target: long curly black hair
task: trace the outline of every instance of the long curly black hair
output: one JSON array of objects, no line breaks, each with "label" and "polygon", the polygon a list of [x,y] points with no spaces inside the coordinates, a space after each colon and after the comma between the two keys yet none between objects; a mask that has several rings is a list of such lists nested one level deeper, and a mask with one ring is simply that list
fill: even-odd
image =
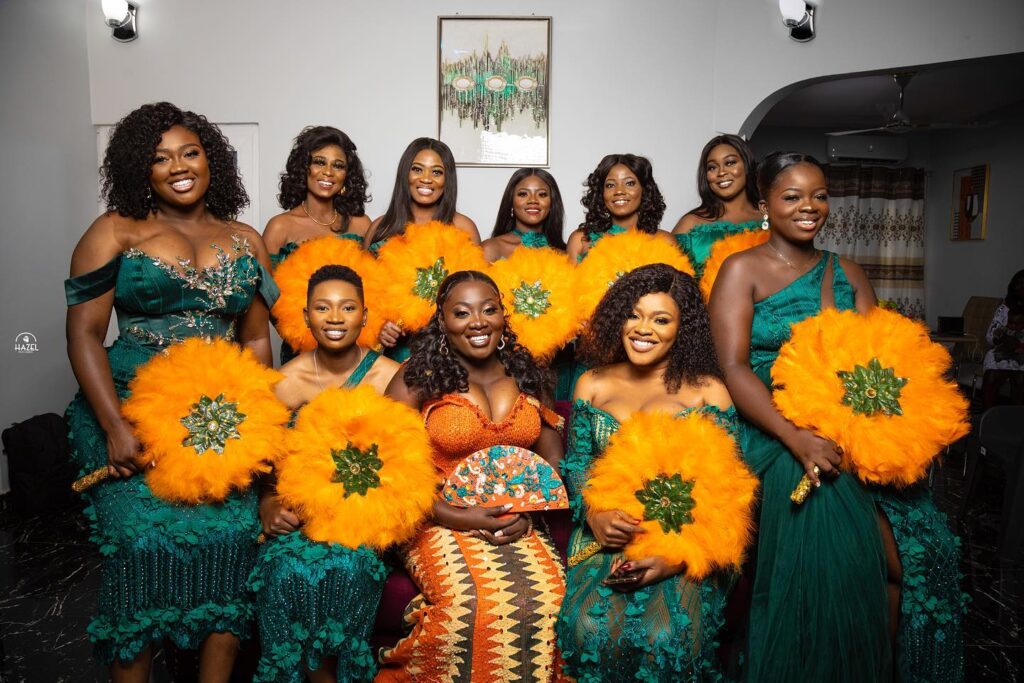
[{"label": "long curly black hair", "polygon": [[[500,290],[490,277],[480,271],[466,270],[453,273],[444,279],[440,285],[436,299],[436,310],[427,325],[415,334],[411,342],[411,355],[405,365],[405,382],[424,402],[451,393],[465,393],[469,391],[467,371],[453,352],[441,353],[441,341],[446,332],[443,319],[443,307],[454,288],[463,282],[472,281],[484,282],[496,292],[500,301]],[[503,304],[501,308],[507,319],[502,334],[505,341],[504,348],[498,350],[497,355],[504,367],[506,374],[514,379],[522,392],[540,399],[548,395],[550,385],[548,373],[540,368],[528,350],[519,343],[517,337],[508,324],[507,314]]]},{"label": "long curly black hair", "polygon": [[158,102],[144,105],[131,112],[119,121],[113,129],[100,171],[102,180],[102,195],[108,211],[115,211],[124,216],[140,220],[157,211],[156,201],[151,190],[150,177],[155,150],[165,132],[175,125],[182,126],[198,136],[207,157],[210,174],[210,185],[204,198],[206,209],[218,219],[232,221],[249,202],[238,169],[235,151],[216,125],[211,123],[203,116],[190,111],[184,111],[169,102]]},{"label": "long curly black hair", "polygon": [[581,203],[585,210],[584,220],[579,227],[588,232],[605,232],[612,227],[612,216],[604,202],[603,193],[603,186],[612,167],[622,164],[635,174],[641,185],[642,193],[637,229],[646,233],[653,234],[657,232],[666,208],[666,204],[653,176],[652,165],[647,158],[631,154],[610,154],[603,158],[584,184],[586,191]]},{"label": "long curly black hair", "polygon": [[709,153],[716,147],[720,145],[727,145],[734,148],[743,162],[745,169],[745,184],[744,191],[748,200],[754,207],[758,206],[759,197],[757,187],[757,167],[753,153],[747,142],[737,135],[729,134],[721,134],[711,139],[704,147],[700,156],[697,172],[697,186],[701,204],[690,212],[701,218],[712,220],[716,220],[721,217],[725,209],[723,201],[714,193],[707,178],[707,167]]},{"label": "long curly black hair", "polygon": [[341,217],[339,232],[347,231],[351,217],[365,215],[365,203],[370,200],[362,163],[356,151],[356,146],[346,133],[336,128],[328,126],[310,126],[303,129],[295,139],[287,160],[285,172],[280,175],[278,202],[283,209],[290,210],[299,206],[307,197],[307,178],[313,152],[329,145],[336,145],[342,149],[347,159],[346,174],[342,192],[334,196],[332,204]]},{"label": "long curly black hair", "polygon": [[713,344],[708,313],[695,278],[665,264],[653,264],[640,267],[624,275],[608,289],[591,318],[583,338],[580,354],[587,366],[596,367],[625,361],[627,357],[622,338],[623,326],[639,299],[648,294],[665,292],[672,298],[679,311],[679,325],[675,340],[669,352],[669,363],[663,380],[669,393],[678,391],[684,381],[687,385],[702,385],[709,376],[725,381]]},{"label": "long curly black hair", "polygon": [[542,225],[542,231],[551,246],[560,250],[564,251],[566,247],[563,235],[564,213],[564,206],[558,186],[553,177],[547,170],[535,168],[520,168],[512,174],[502,195],[495,224],[491,236],[495,237],[512,232],[516,226],[516,220],[512,212],[513,206],[513,196],[517,185],[523,180],[534,175],[548,186],[551,203],[549,213]]}]

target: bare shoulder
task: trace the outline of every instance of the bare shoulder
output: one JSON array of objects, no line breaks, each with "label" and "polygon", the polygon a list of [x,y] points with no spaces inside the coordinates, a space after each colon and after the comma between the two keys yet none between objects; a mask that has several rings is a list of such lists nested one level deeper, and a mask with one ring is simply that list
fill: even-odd
[{"label": "bare shoulder", "polygon": [[692,230],[701,220],[697,215],[691,212],[686,214],[679,219],[671,232],[674,234],[685,234]]},{"label": "bare shoulder", "polygon": [[867,281],[867,277],[865,272],[861,266],[854,261],[845,257],[839,256],[839,263],[844,272],[851,281]]},{"label": "bare shoulder", "polygon": [[584,249],[586,233],[583,229],[577,228],[571,232],[566,243],[566,252],[570,260],[575,263],[579,255],[583,253]]},{"label": "bare shoulder", "polygon": [[372,376],[374,386],[377,387],[379,392],[383,394],[401,367],[401,364],[382,355],[377,358],[372,367],[370,372]]},{"label": "bare shoulder", "polygon": [[348,228],[348,232],[364,237],[365,237],[371,225],[371,221],[369,217],[365,215],[360,216],[354,216],[350,217]]},{"label": "bare shoulder", "polygon": [[492,237],[483,241],[481,244],[485,260],[489,263],[493,263],[501,258],[503,254],[502,244],[499,237]]},{"label": "bare shoulder", "polygon": [[474,221],[460,213],[456,213],[452,221],[454,226],[470,235],[474,242],[478,244],[481,242],[478,229]]},{"label": "bare shoulder", "polygon": [[257,257],[267,257],[267,249],[262,236],[250,225],[236,221],[231,221],[230,225],[232,233],[246,240]]},{"label": "bare shoulder", "polygon": [[701,389],[701,393],[705,404],[715,406],[724,410],[732,406],[733,402],[724,382],[714,377],[707,377],[703,379],[706,383]]},{"label": "bare shoulder", "polygon": [[364,235],[364,245],[367,249],[372,242],[377,229],[379,226],[384,216],[382,215],[371,221]]},{"label": "bare shoulder", "polygon": [[592,403],[595,394],[603,382],[603,368],[598,367],[587,371],[579,377],[574,387],[573,398],[575,400],[581,399]]},{"label": "bare shoulder", "polygon": [[662,241],[667,243],[675,247],[676,243],[675,239],[671,233],[664,230],[658,229],[654,235],[654,236]]},{"label": "bare shoulder", "polygon": [[107,212],[95,219],[80,239],[72,255],[70,275],[74,276],[94,270],[105,264],[129,247],[133,246],[136,240],[132,240],[131,224],[139,223],[112,212]]}]

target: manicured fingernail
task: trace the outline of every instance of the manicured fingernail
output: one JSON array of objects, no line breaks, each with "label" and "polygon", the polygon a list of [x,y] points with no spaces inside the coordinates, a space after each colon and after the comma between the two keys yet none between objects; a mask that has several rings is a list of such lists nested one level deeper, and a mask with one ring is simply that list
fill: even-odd
[{"label": "manicured fingernail", "polygon": [[506,504],[503,506],[504,510],[511,510],[513,506],[510,502],[509,504]]},{"label": "manicured fingernail", "polygon": [[494,535],[496,537],[501,537],[503,536],[503,532],[502,530],[498,530]]},{"label": "manicured fingernail", "polygon": [[814,483],[816,488],[820,488],[822,482],[818,481]]},{"label": "manicured fingernail", "polygon": [[622,564],[620,568],[621,571],[629,571],[633,568],[632,567],[631,563],[626,563]]}]

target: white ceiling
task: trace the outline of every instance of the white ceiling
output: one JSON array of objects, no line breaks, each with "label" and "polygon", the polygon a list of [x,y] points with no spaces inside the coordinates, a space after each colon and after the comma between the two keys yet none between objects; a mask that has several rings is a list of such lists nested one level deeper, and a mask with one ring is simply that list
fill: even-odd
[{"label": "white ceiling", "polygon": [[1001,56],[917,67],[896,67],[888,71],[817,81],[797,89],[775,105],[759,125],[845,129],[866,128],[887,123],[896,109],[899,90],[892,77],[894,71],[916,72],[905,90],[904,111],[915,126],[925,124],[963,126],[975,124],[989,124],[1024,113],[1024,52]]}]

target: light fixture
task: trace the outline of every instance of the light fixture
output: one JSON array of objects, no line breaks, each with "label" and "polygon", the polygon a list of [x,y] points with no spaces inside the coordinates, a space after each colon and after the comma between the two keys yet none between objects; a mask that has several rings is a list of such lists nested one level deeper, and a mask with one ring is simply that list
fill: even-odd
[{"label": "light fixture", "polygon": [[814,38],[815,34],[814,19],[815,6],[803,0],[779,0],[779,9],[782,15],[784,26],[790,29],[790,37],[797,42],[807,42]]},{"label": "light fixture", "polygon": [[137,27],[136,23],[137,5],[126,0],[102,0],[101,4],[106,20],[106,24],[113,29],[112,34],[113,38],[120,42],[129,42],[137,38]]}]

